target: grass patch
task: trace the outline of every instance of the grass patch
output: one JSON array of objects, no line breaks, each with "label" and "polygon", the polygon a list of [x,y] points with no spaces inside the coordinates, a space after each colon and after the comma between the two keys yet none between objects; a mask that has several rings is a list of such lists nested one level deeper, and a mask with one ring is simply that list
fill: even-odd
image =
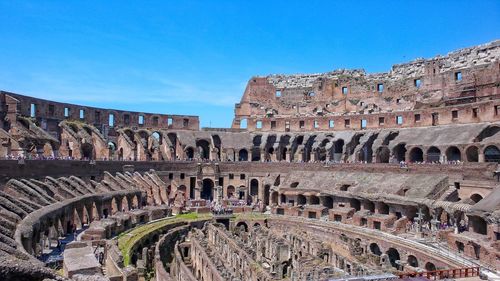
[{"label": "grass patch", "polygon": [[181,214],[173,217],[166,218],[142,225],[131,230],[120,234],[118,237],[118,246],[123,256],[125,266],[129,265],[130,261],[130,252],[133,246],[138,242],[145,236],[168,225],[180,222],[186,222],[197,221],[211,218],[211,214],[206,214],[189,213],[185,214]]},{"label": "grass patch", "polygon": [[238,213],[240,214],[236,214],[234,218],[230,220],[236,221],[234,220],[259,220],[268,218],[271,216],[261,213]]}]

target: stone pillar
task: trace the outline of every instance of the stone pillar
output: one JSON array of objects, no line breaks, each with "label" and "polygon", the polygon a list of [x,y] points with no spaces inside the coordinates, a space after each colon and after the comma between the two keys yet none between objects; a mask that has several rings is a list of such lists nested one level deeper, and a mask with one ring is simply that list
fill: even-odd
[{"label": "stone pillar", "polygon": [[483,152],[481,151],[480,150],[478,157],[478,162],[485,162],[485,157]]}]

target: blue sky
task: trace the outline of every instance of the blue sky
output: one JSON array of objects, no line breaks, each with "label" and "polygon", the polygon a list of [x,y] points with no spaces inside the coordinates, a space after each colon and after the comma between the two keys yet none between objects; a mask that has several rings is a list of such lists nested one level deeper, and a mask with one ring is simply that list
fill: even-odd
[{"label": "blue sky", "polygon": [[389,71],[391,65],[411,60],[418,57],[430,57],[457,49],[500,39],[500,1],[445,1],[209,1],[6,1],[0,0],[0,89],[43,98],[92,106],[149,112],[200,115],[202,126],[229,127],[234,113],[234,103],[239,102],[247,81],[254,75],[264,75],[276,73],[299,73],[324,72],[340,68],[363,68],[369,72]]}]

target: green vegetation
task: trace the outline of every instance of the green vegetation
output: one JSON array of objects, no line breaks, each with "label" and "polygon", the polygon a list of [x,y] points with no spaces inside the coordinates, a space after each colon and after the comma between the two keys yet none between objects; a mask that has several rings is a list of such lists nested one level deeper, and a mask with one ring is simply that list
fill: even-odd
[{"label": "green vegetation", "polygon": [[260,220],[268,218],[270,216],[262,213],[238,213],[240,214],[236,214],[234,218],[230,219],[234,221],[237,220]]},{"label": "green vegetation", "polygon": [[135,228],[123,233],[118,236],[118,246],[123,256],[125,266],[129,265],[130,261],[130,253],[134,245],[140,241],[143,237],[155,231],[163,228],[171,224],[182,222],[186,222],[199,221],[211,218],[211,214],[206,214],[189,213],[185,214],[181,214],[173,217],[170,217],[152,222]]}]

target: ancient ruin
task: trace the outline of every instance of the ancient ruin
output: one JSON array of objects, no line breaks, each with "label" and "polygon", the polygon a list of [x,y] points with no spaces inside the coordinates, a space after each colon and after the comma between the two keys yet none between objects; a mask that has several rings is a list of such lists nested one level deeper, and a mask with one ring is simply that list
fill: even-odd
[{"label": "ancient ruin", "polygon": [[500,73],[500,40],[452,52],[446,55],[395,65],[386,73],[369,74],[362,70],[338,70],[319,74],[258,76],[250,79],[240,102],[236,105],[232,128],[201,128],[198,116],[157,114],[88,107],[41,99],[4,91],[0,95],[0,280],[118,280],[199,281],[344,280],[350,278],[366,280],[388,280],[419,276],[430,279],[474,277],[500,278]]}]

